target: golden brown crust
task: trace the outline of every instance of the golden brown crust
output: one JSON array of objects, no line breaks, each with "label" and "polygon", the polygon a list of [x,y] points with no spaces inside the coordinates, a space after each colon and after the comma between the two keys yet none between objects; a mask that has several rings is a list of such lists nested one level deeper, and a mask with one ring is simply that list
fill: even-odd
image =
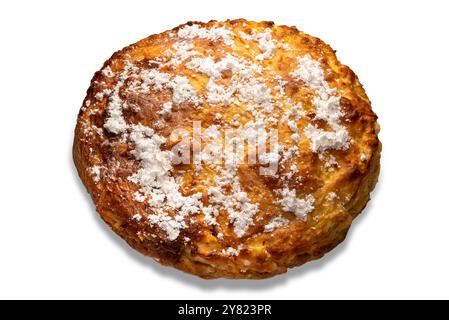
[{"label": "golden brown crust", "polygon": [[[94,76],[78,117],[73,148],[73,157],[81,179],[90,193],[103,220],[132,247],[164,264],[206,278],[265,278],[285,272],[290,268],[321,257],[343,240],[353,220],[364,208],[375,185],[379,174],[381,145],[377,136],[379,128],[368,98],[356,75],[349,68],[338,61],[332,48],[320,40],[299,31],[294,27],[278,26],[271,22],[251,22],[240,19],[223,22],[191,22],[166,32],[146,38],[115,53]],[[234,224],[229,221],[228,212],[222,209],[216,219],[219,226],[207,224],[202,212],[185,216],[186,225],[178,230],[180,235],[170,241],[165,230],[146,219],[157,210],[145,201],[136,201],[136,194],[143,186],[128,179],[141,168],[141,162],[133,156],[134,145],[128,135],[124,136],[105,129],[105,122],[110,116],[110,102],[127,62],[136,68],[118,91],[121,103],[126,102],[126,107],[121,109],[126,123],[153,128],[159,136],[168,137],[173,130],[180,127],[190,132],[192,120],[201,120],[203,129],[217,124],[232,123],[235,114],[239,114],[238,125],[243,126],[254,119],[248,108],[249,102],[209,103],[206,97],[207,84],[211,76],[185,66],[196,56],[192,55],[177,65],[161,67],[161,62],[171,61],[165,52],[172,50],[175,42],[180,40],[178,31],[193,25],[208,31],[215,27],[230,30],[233,45],[224,44],[224,38],[192,38],[185,41],[194,45],[189,50],[198,51],[200,57],[212,57],[216,63],[231,53],[263,68],[259,77],[265,79],[275,105],[279,99],[282,105],[269,111],[270,116],[280,120],[287,107],[286,97],[304,106],[304,114],[296,120],[300,139],[296,144],[292,139],[288,124],[280,122],[272,126],[279,130],[279,142],[287,147],[298,146],[300,153],[280,166],[278,177],[260,176],[260,165],[241,164],[237,173],[240,185],[250,202],[258,204],[258,210],[243,236],[237,236]],[[292,75],[299,67],[297,58],[307,56],[320,63],[328,87],[336,89],[342,114],[339,120],[345,127],[350,138],[347,147],[314,151],[304,132],[306,126],[311,123],[325,130],[332,130],[312,106],[315,92],[304,81]],[[161,114],[164,102],[171,100],[173,91],[168,89],[156,90],[152,87],[146,92],[129,90],[140,71],[155,69],[171,75],[184,75],[203,101],[199,106],[191,101],[174,103],[172,112],[165,118]],[[184,197],[200,192],[203,205],[210,205],[208,195],[210,182],[219,175],[219,169],[206,165],[201,172],[196,172],[193,164],[173,167],[175,176],[182,178],[180,191]],[[303,221],[279,204],[279,193],[273,192],[286,187],[295,192],[299,200],[313,195],[313,211],[307,213],[307,220]],[[277,48],[271,56],[259,46],[258,37],[251,34],[260,34],[269,32]],[[275,216],[288,220],[288,225],[265,232],[264,228]],[[225,70],[216,81],[224,86],[230,85],[233,71]],[[274,74],[283,79],[283,94],[275,97],[277,82],[272,80]],[[289,173],[293,164],[299,168],[292,176],[302,178],[285,181],[279,177]],[[264,59],[257,61],[257,55],[267,53]],[[165,210],[173,217],[177,210]],[[219,121],[213,116],[218,113],[223,116]],[[162,150],[167,150],[171,143],[165,143]]]}]

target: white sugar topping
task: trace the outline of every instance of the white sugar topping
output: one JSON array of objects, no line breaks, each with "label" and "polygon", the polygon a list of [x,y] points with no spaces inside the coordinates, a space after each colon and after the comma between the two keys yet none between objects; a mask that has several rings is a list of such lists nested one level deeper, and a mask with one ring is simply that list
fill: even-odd
[{"label": "white sugar topping", "polygon": [[162,73],[154,69],[149,69],[151,70],[143,70],[140,74],[141,79],[142,77],[142,88],[145,92],[147,91],[149,86],[153,86],[154,90],[159,91],[166,87],[170,82],[171,75],[170,75],[166,73]]},{"label": "white sugar topping", "polygon": [[236,248],[228,247],[227,249],[223,249],[222,252],[223,255],[228,256],[238,256],[243,248],[243,245],[240,245]]},{"label": "white sugar topping", "polygon": [[[325,167],[329,172],[333,172],[335,169],[335,167],[339,167],[339,165],[336,159],[333,155],[329,155],[328,159],[325,163]],[[319,159],[323,161],[325,157],[324,156],[323,154],[319,154]]]},{"label": "white sugar topping", "polygon": [[297,133],[297,128],[298,130],[296,122],[292,120],[289,120],[288,123],[288,125],[291,131],[295,133],[296,131]]},{"label": "white sugar topping", "polygon": [[245,33],[240,30],[239,35],[242,39],[249,41],[258,41],[258,46],[262,53],[256,56],[256,60],[262,61],[266,59],[272,58],[275,52],[276,48],[277,41],[272,38],[271,30],[268,28],[262,33],[258,33],[254,32],[250,35]]},{"label": "white sugar topping", "polygon": [[250,35],[244,32],[240,31],[239,31],[238,35],[239,33],[239,35],[242,39],[250,41],[253,40],[253,37]]},{"label": "white sugar topping", "polygon": [[172,111],[172,105],[173,105],[171,101],[168,101],[163,104],[161,111],[160,111],[157,113],[163,117],[164,117],[168,116]]},{"label": "white sugar topping", "polygon": [[288,226],[289,222],[289,220],[281,216],[276,216],[278,217],[273,218],[269,223],[265,225],[264,230],[266,232],[271,232],[278,228],[282,228]]},{"label": "white sugar topping", "polygon": [[[253,216],[259,211],[259,204],[250,203],[246,192],[241,190],[239,179],[233,169],[225,169],[220,176],[216,176],[216,187],[209,188],[209,202],[217,209],[222,209],[228,211],[228,219],[233,225],[235,233],[237,237],[242,237],[253,223]],[[223,188],[228,186],[232,187],[230,193],[225,192]]]},{"label": "white sugar topping", "polygon": [[118,81],[112,92],[111,96],[109,98],[107,109],[107,117],[104,126],[104,128],[110,132],[115,134],[119,134],[125,131],[128,127],[126,121],[124,120],[122,111],[123,103],[122,99],[120,97],[120,90],[124,85],[129,73],[134,67],[128,63],[125,67],[124,71],[121,73]]},{"label": "white sugar topping", "polygon": [[177,104],[187,102],[191,102],[197,104],[198,100],[196,93],[194,89],[190,84],[187,78],[183,76],[176,76],[173,81],[169,83],[169,87],[173,90],[173,102]]},{"label": "white sugar topping", "polygon": [[212,206],[208,206],[203,208],[204,218],[205,223],[211,226],[218,225],[216,218],[217,217],[219,213],[218,209]]},{"label": "white sugar topping", "polygon": [[213,104],[218,104],[229,105],[232,101],[232,97],[235,91],[235,89],[231,87],[232,88],[226,88],[223,86],[218,84],[211,79],[210,79],[207,84],[206,91],[207,89],[207,99],[208,103]]},{"label": "white sugar topping", "polygon": [[101,71],[104,76],[109,77],[113,77],[114,75],[113,71],[111,70],[110,66],[105,67],[102,71]]},{"label": "white sugar topping", "polygon": [[255,34],[251,37],[259,42],[259,47],[263,54],[259,54],[256,58],[256,59],[261,61],[268,58],[272,58],[275,52],[277,40],[272,39],[271,29],[266,29],[264,33]]},{"label": "white sugar topping", "polygon": [[145,201],[147,197],[138,191],[134,193],[134,199],[139,202],[143,202]]},{"label": "white sugar topping", "polygon": [[122,106],[123,102],[119,95],[120,88],[123,86],[124,82],[122,79],[117,84],[117,85],[109,99],[109,103],[107,109],[108,117],[103,127],[110,132],[116,134],[122,133],[128,127],[123,117],[122,110]]},{"label": "white sugar topping", "polygon": [[[237,59],[231,55],[227,55],[226,57],[216,62],[211,58],[194,58],[186,64],[186,68],[196,70],[208,76],[209,80],[206,87],[207,93],[207,101],[211,104],[219,104],[228,105],[233,102],[233,97],[238,91],[242,100],[246,102],[253,101],[263,107],[269,112],[272,108],[270,91],[265,84],[254,78],[248,78],[254,75],[261,72],[260,67],[247,61]],[[224,71],[230,71],[233,75],[231,79],[231,85],[226,87],[215,82],[221,78]]]},{"label": "white sugar topping", "polygon": [[271,89],[266,86],[266,84],[256,79],[251,79],[247,82],[239,83],[238,88],[240,95],[240,99],[244,102],[254,102],[259,105],[263,107],[265,111],[269,112],[272,111],[273,104],[272,103]]},{"label": "white sugar topping", "polygon": [[304,130],[305,135],[310,139],[311,143],[311,150],[314,152],[321,152],[325,151],[329,149],[344,150],[348,148],[348,135],[347,130],[340,128],[333,132],[324,130],[313,125],[308,124]]},{"label": "white sugar topping", "polygon": [[222,73],[226,71],[230,71],[234,74],[238,75],[242,78],[247,78],[253,74],[262,72],[260,66],[251,63],[242,59],[239,59],[229,54],[227,56],[217,62],[216,63],[212,57],[200,58],[194,58],[189,61],[186,65],[187,68],[198,71],[206,75],[212,79],[215,80],[221,79]]},{"label": "white sugar topping", "polygon": [[100,167],[96,165],[91,167],[90,166],[89,171],[90,173],[95,184],[99,182],[101,178],[101,174]]},{"label": "white sugar topping", "polygon": [[109,96],[111,94],[111,90],[107,88],[100,92],[97,92],[95,95],[95,99],[99,101],[103,100],[105,96]]},{"label": "white sugar topping", "polygon": [[[193,50],[193,44],[189,42],[185,41],[178,41],[173,44],[174,53],[172,53],[172,59],[167,63],[165,64],[170,65],[178,66],[179,65],[187,59],[200,53],[196,52],[198,51]],[[171,54],[171,51],[168,51],[169,54]]]},{"label": "white sugar topping", "polygon": [[313,152],[323,152],[329,149],[344,150],[349,147],[349,138],[347,130],[344,126],[340,124],[340,118],[344,115],[340,108],[340,97],[335,96],[336,90],[330,88],[324,77],[324,73],[319,62],[312,59],[310,55],[304,55],[306,56],[297,58],[300,66],[290,74],[296,78],[303,81],[307,86],[315,91],[317,95],[313,100],[312,104],[316,108],[317,112],[316,118],[326,121],[334,131],[327,131],[310,124],[304,129],[304,133],[311,142],[311,148]]},{"label": "white sugar topping", "polygon": [[178,31],[178,37],[186,39],[193,39],[198,38],[205,39],[209,40],[213,42],[217,42],[218,40],[222,40],[226,45],[230,46],[234,44],[234,42],[231,38],[233,32],[223,27],[202,28],[197,23],[192,25],[188,25],[184,27]]},{"label": "white sugar topping", "polygon": [[292,72],[291,75],[295,78],[302,80],[306,85],[315,90],[320,90],[324,87],[329,87],[324,79],[324,73],[319,62],[315,60],[313,60],[309,54],[302,57],[298,57],[297,60],[299,64],[299,68]]},{"label": "white sugar topping", "polygon": [[171,89],[173,94],[172,97],[173,103],[180,104],[186,102],[194,103],[196,106],[199,102],[199,100],[194,89],[190,84],[188,78],[178,75],[171,79],[171,75],[166,73],[162,73],[154,69],[142,71],[140,75],[143,81],[142,84],[142,91],[147,92],[150,85],[157,91],[164,89]]},{"label": "white sugar topping", "polygon": [[170,240],[176,239],[181,229],[185,227],[184,216],[199,212],[202,206],[200,192],[191,196],[183,196],[179,191],[180,184],[171,176],[172,168],[170,160],[170,151],[161,151],[161,146],[166,140],[156,134],[152,129],[142,126],[133,126],[130,136],[130,140],[135,144],[135,149],[131,153],[140,163],[141,168],[136,173],[129,177],[129,180],[141,187],[140,191],[150,197],[149,204],[155,211],[166,206],[178,210],[179,213],[174,218],[167,215],[149,215],[150,223],[159,225],[162,229],[166,231],[167,235]]},{"label": "white sugar topping", "polygon": [[307,214],[313,211],[314,207],[313,205],[315,201],[314,197],[311,195],[307,195],[305,199],[301,199],[297,198],[295,190],[291,190],[286,187],[286,188],[276,190],[281,199],[276,202],[281,205],[283,210],[287,212],[291,212],[295,214],[300,220],[307,221]]},{"label": "white sugar topping", "polygon": [[240,72],[246,68],[246,66],[234,57],[228,54],[226,57],[216,63],[213,58],[209,57],[203,58],[194,58],[186,64],[186,67],[193,70],[196,70],[207,75],[211,78],[216,80],[221,78],[221,75],[223,72],[228,70],[234,73]]},{"label": "white sugar topping", "polygon": [[149,215],[148,217],[150,224],[155,225],[166,232],[168,240],[172,241],[177,239],[180,233],[180,230],[186,227],[186,225],[182,219],[174,218],[173,218],[168,215],[161,214],[159,215]]},{"label": "white sugar topping", "polygon": [[[133,182],[141,186],[141,191],[158,201],[154,203],[156,208],[163,205],[178,209],[183,213],[187,214],[199,212],[198,201],[201,195],[197,194],[189,197],[185,197],[178,191],[179,185],[171,175],[172,167],[170,160],[171,152],[161,150],[161,144],[165,143],[165,139],[153,133],[151,129],[140,126],[134,126],[133,131],[130,135],[130,140],[135,143],[135,149],[131,153],[141,164],[141,168],[128,179]],[[157,197],[158,195],[163,197]]]},{"label": "white sugar topping", "polygon": [[325,120],[332,126],[336,126],[340,123],[340,119],[343,115],[340,109],[340,97],[332,96],[325,99],[315,97],[313,101],[313,105],[317,111],[317,116],[316,114],[317,119]]},{"label": "white sugar topping", "polygon": [[137,213],[133,215],[132,218],[134,220],[138,222],[140,222],[142,218],[141,214]]},{"label": "white sugar topping", "polygon": [[300,137],[298,133],[293,133],[291,136],[292,140],[296,142],[299,142],[300,141]]},{"label": "white sugar topping", "polygon": [[337,198],[337,194],[334,192],[330,192],[326,195],[325,199],[328,201],[332,201]]}]

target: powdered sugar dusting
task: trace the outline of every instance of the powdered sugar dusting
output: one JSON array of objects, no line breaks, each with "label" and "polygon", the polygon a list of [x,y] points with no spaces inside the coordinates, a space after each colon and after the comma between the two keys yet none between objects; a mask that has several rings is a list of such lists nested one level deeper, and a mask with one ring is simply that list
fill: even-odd
[{"label": "powdered sugar dusting", "polygon": [[234,42],[231,38],[233,33],[229,30],[223,27],[219,27],[205,28],[201,27],[197,24],[192,24],[194,25],[189,25],[185,26],[178,31],[178,37],[186,39],[193,39],[198,38],[205,39],[209,40],[213,42],[217,42],[219,40],[223,40],[224,44],[230,46],[234,44]]},{"label": "powdered sugar dusting", "polygon": [[325,120],[334,131],[326,131],[314,125],[310,124],[304,129],[304,132],[311,142],[311,148],[313,152],[323,152],[329,149],[344,150],[348,148],[349,144],[349,137],[346,128],[340,124],[340,119],[343,115],[340,106],[340,97],[335,96],[336,90],[330,88],[324,77],[324,73],[319,62],[313,59],[308,54],[302,57],[298,57],[299,67],[291,73],[291,76],[303,81],[309,87],[315,91],[317,95],[313,100],[313,105],[317,111],[317,119]]},{"label": "powdered sugar dusting", "polygon": [[178,104],[187,102],[197,105],[199,104],[199,98],[197,97],[195,89],[191,86],[187,77],[178,75],[172,78],[170,74],[160,72],[154,69],[142,71],[141,75],[142,81],[142,91],[147,92],[150,85],[157,91],[164,89],[171,89],[173,94],[172,97],[173,103]]},{"label": "powdered sugar dusting", "polygon": [[308,124],[304,130],[305,135],[310,139],[311,143],[311,150],[314,152],[322,152],[328,150],[328,149],[343,150],[348,148],[348,134],[346,130],[337,130],[336,132],[332,132],[326,131],[320,128],[315,125]]},{"label": "powdered sugar dusting", "polygon": [[288,226],[289,222],[289,220],[281,216],[276,216],[278,217],[273,218],[269,223],[265,225],[264,230],[266,232],[270,233],[274,231],[274,230],[278,228],[282,228]]},{"label": "powdered sugar dusting", "polygon": [[171,103],[173,102],[167,101],[169,102],[165,102],[162,107],[162,110],[157,113],[163,117],[165,117],[171,114],[173,104]]},{"label": "powdered sugar dusting", "polygon": [[236,89],[231,87],[232,88],[226,88],[222,85],[217,84],[213,79],[210,79],[207,84],[207,99],[208,103],[213,104],[219,104],[228,105],[232,102],[232,98],[234,94]]},{"label": "powdered sugar dusting", "polygon": [[202,209],[201,194],[198,193],[191,196],[183,196],[179,191],[180,184],[172,177],[172,166],[170,160],[170,151],[161,151],[161,145],[165,143],[165,139],[154,133],[152,129],[142,126],[133,126],[130,136],[130,140],[135,144],[135,149],[131,153],[140,163],[141,167],[136,173],[129,177],[129,180],[141,187],[140,191],[149,197],[149,205],[157,212],[162,213],[161,209],[165,207],[176,209],[179,213],[173,217],[159,214],[149,216],[150,223],[159,225],[162,229],[166,231],[167,235],[170,240],[176,239],[181,229],[185,228],[184,217],[188,215],[197,213]]},{"label": "powdered sugar dusting", "polygon": [[337,198],[337,194],[334,192],[330,192],[326,195],[325,199],[328,201],[332,201],[336,199]]},{"label": "powdered sugar dusting", "polygon": [[238,256],[243,248],[243,245],[239,245],[237,248],[229,247],[225,249],[222,250],[222,254],[226,256]]},{"label": "powdered sugar dusting", "polygon": [[366,155],[366,154],[362,152],[360,158],[361,161],[364,162],[367,160]]},{"label": "powdered sugar dusting", "polygon": [[262,53],[256,56],[256,59],[262,61],[262,60],[272,58],[274,54],[276,49],[276,45],[277,41],[273,39],[272,38],[271,30],[270,29],[266,29],[264,33],[255,34],[254,33],[252,38],[258,41],[259,43],[259,47],[262,52]]},{"label": "powdered sugar dusting", "polygon": [[129,75],[129,72],[134,68],[128,63],[125,67],[124,71],[120,75],[119,79],[109,99],[108,105],[106,110],[108,115],[104,125],[105,129],[112,133],[117,134],[123,133],[128,127],[126,122],[123,117],[122,109],[123,105],[123,102],[120,96],[120,91]]},{"label": "powdered sugar dusting", "polygon": [[94,166],[93,166],[88,169],[94,182],[94,183],[98,183],[100,181],[101,175],[100,167],[96,165]]},{"label": "powdered sugar dusting", "polygon": [[295,214],[300,220],[307,221],[307,214],[313,211],[314,207],[313,205],[315,201],[314,197],[311,195],[307,195],[304,199],[296,198],[296,190],[291,190],[287,188],[276,190],[281,199],[276,202],[281,205],[283,210],[287,212],[291,212]]},{"label": "powdered sugar dusting", "polygon": [[108,66],[106,67],[101,71],[104,76],[109,77],[109,78],[114,76],[114,74],[111,68],[109,67],[111,66]]},{"label": "powdered sugar dusting", "polygon": [[148,217],[150,224],[155,225],[156,225],[160,228],[166,232],[168,240],[172,241],[177,239],[180,233],[180,230],[186,227],[186,226],[183,220],[175,218],[173,218],[167,215],[162,214],[160,215],[151,215]]},{"label": "powdered sugar dusting", "polygon": [[142,215],[138,213],[137,213],[132,216],[132,220],[139,222],[141,221],[142,217]]}]

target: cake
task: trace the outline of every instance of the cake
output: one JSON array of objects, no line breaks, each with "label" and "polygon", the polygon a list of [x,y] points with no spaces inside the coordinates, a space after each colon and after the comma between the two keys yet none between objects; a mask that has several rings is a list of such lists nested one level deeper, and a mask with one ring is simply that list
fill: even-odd
[{"label": "cake", "polygon": [[160,34],[150,36],[113,54],[94,75],[78,116],[73,147],[74,161],[80,177],[91,196],[102,219],[133,248],[161,263],[207,279],[220,277],[258,279],[271,277],[322,256],[343,241],[352,222],[367,204],[379,174],[381,145],[378,138],[379,126],[369,100],[354,71],[339,62],[332,48],[319,39],[306,34],[293,27],[275,25],[271,22],[253,22],[240,19],[221,22],[190,22]]}]

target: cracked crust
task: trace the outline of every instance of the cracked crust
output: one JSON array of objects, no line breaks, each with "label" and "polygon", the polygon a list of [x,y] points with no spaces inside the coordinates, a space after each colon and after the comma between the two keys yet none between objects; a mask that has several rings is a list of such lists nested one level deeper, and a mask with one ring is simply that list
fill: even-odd
[{"label": "cracked crust", "polygon": [[[207,279],[220,277],[257,279],[270,277],[285,272],[291,268],[321,257],[344,240],[354,218],[363,210],[376,183],[379,174],[381,145],[377,136],[379,128],[368,98],[356,75],[349,68],[338,61],[333,50],[320,40],[298,31],[295,27],[277,26],[270,22],[249,22],[242,19],[224,22],[190,22],[185,25],[197,24],[205,28],[223,26],[237,33],[241,31],[270,29],[277,41],[289,44],[293,51],[279,50],[270,61],[262,61],[264,69],[274,70],[287,80],[286,95],[307,104],[310,100],[303,86],[288,75],[297,56],[307,54],[320,61],[326,72],[326,80],[340,95],[344,122],[353,141],[347,150],[330,150],[325,154],[334,156],[338,163],[332,172],[326,171],[318,155],[312,152],[307,141],[300,141],[301,156],[296,159],[303,181],[289,186],[301,195],[311,194],[315,197],[314,210],[304,222],[274,203],[273,190],[280,187],[280,179],[258,176],[259,166],[242,165],[238,172],[241,184],[250,199],[260,204],[259,220],[239,239],[226,224],[226,212],[221,212],[218,220],[223,229],[224,240],[218,239],[216,229],[202,222],[201,215],[191,217],[187,228],[183,229],[178,239],[169,242],[165,233],[145,220],[138,221],[132,217],[137,213],[145,217],[152,211],[146,204],[135,201],[134,194],[140,188],[126,179],[139,168],[139,163],[130,156],[131,147],[102,128],[106,117],[107,99],[98,100],[94,97],[102,90],[113,87],[117,79],[105,76],[101,71],[95,73],[78,117],[73,148],[74,161],[80,177],[91,196],[102,219],[133,248],[161,263]],[[184,26],[146,38],[117,52],[104,63],[102,70],[109,66],[115,73],[123,68],[125,59],[140,67],[161,54],[175,41],[170,35]],[[219,112],[228,118],[245,108],[244,104],[226,107],[205,105],[199,109],[190,104],[181,104],[174,109],[164,128],[156,130],[159,135],[167,136],[176,128],[194,120],[201,120],[205,127],[215,123],[213,115]],[[168,96],[167,92],[151,92],[147,97],[124,95],[123,99],[139,107],[139,112],[125,111],[124,115],[128,122],[153,126],[160,117],[157,113]],[[192,167],[182,167],[187,173],[176,172],[184,177],[182,192],[186,194],[205,190],[205,180],[217,174],[210,168],[198,176],[191,173]],[[195,40],[193,49],[201,51],[205,48],[214,52],[216,58],[222,57],[220,50],[231,50],[222,44]],[[273,216],[281,215],[291,222],[287,227],[263,233],[264,226]],[[205,78],[193,75],[194,71],[181,67],[175,71],[187,76],[198,92],[204,92]],[[238,256],[221,255],[222,250],[230,247],[235,248],[241,244],[245,245]],[[254,59],[255,48],[248,49],[238,42],[238,50],[249,59]],[[279,141],[286,144],[290,133],[284,128],[279,128]],[[311,110],[298,124],[302,126],[313,120],[315,116]],[[98,182],[92,172],[94,166],[101,167],[101,176]],[[334,191],[339,196],[331,201],[325,196]],[[362,161],[359,155],[363,152],[366,159]]]}]

